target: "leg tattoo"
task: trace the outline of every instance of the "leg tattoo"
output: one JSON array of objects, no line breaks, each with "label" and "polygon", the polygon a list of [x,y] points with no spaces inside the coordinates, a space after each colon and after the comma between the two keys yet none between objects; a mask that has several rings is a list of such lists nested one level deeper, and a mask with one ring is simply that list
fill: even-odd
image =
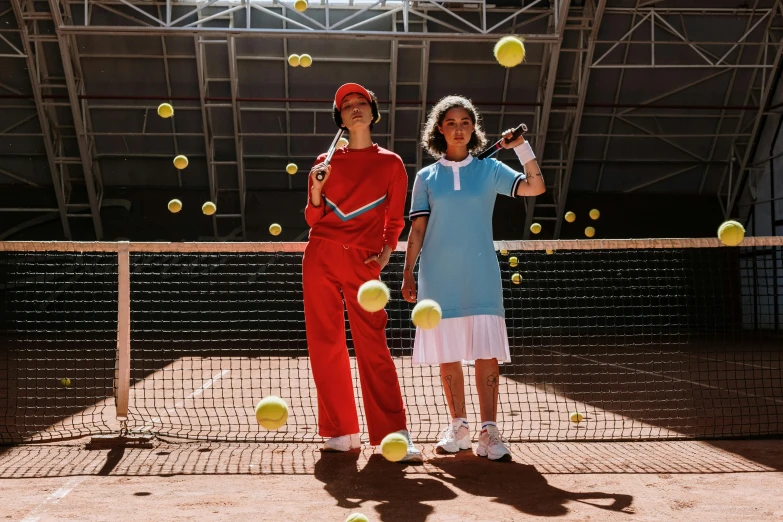
[{"label": "leg tattoo", "polygon": [[499,377],[498,373],[491,373],[487,378],[486,384],[492,389],[492,406],[493,418],[496,418],[497,412],[498,393],[499,381]]}]

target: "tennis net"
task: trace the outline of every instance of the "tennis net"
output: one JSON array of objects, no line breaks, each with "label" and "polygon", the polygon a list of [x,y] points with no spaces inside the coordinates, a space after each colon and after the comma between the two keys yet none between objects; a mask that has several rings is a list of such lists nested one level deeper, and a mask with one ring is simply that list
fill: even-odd
[{"label": "tennis net", "polygon": [[[306,243],[138,243],[0,242],[0,443],[36,442],[120,431],[204,440],[257,441],[317,441],[317,393],[311,377],[305,334],[300,261]],[[496,242],[502,275],[511,361],[501,365],[498,421],[506,438],[516,441],[726,438],[783,434],[783,331],[783,237],[747,238],[741,247],[728,248],[711,239]],[[411,306],[399,297],[404,245],[399,245],[382,277],[392,290],[387,331],[389,347],[397,365],[412,434],[419,441],[433,441],[450,421],[437,367],[411,365],[414,331],[410,319]],[[290,416],[286,427],[270,433],[257,426],[253,406],[266,395],[277,395],[289,402]],[[466,365],[467,410],[472,423],[480,422],[472,365]],[[364,422],[351,335],[347,333],[360,419]],[[573,410],[585,417],[578,425],[568,419]],[[518,285],[511,281],[516,272],[522,277]]]}]

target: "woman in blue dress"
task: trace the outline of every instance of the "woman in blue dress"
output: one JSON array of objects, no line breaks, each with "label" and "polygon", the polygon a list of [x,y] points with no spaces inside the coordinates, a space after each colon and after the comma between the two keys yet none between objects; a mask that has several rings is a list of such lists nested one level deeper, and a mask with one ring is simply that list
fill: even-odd
[{"label": "woman in blue dress", "polygon": [[[442,307],[442,319],[436,328],[425,330],[417,328],[414,344],[413,364],[438,364],[452,422],[444,431],[435,451],[442,453],[452,453],[471,448],[471,434],[466,416],[463,361],[475,361],[475,373],[482,425],[476,455],[498,461],[511,461],[511,453],[503,442],[496,423],[499,376],[498,362],[510,361],[508,337],[506,329],[500,270],[493,243],[492,216],[497,194],[514,197],[539,195],[545,191],[545,185],[530,145],[522,136],[512,140],[512,131],[505,131],[503,147],[515,150],[525,173],[517,172],[496,159],[478,160],[471,155],[486,146],[486,140],[478,111],[468,99],[460,96],[449,96],[440,100],[430,112],[422,137],[422,145],[438,161],[417,173],[413,187],[410,217],[412,221],[404,266],[402,292],[405,300],[412,303],[420,299],[433,299]],[[420,253],[418,289],[413,270]]]}]

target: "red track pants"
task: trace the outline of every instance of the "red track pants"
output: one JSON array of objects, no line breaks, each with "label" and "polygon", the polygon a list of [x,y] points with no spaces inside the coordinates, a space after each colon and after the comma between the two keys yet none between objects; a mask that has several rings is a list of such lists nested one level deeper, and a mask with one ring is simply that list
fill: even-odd
[{"label": "red track pants", "polygon": [[358,433],[359,428],[350,363],[347,349],[343,301],[347,309],[357,362],[370,441],[370,445],[378,445],[387,434],[406,428],[406,418],[396,369],[387,346],[385,331],[387,316],[385,310],[372,313],[361,308],[357,301],[358,288],[366,281],[380,278],[380,267],[375,263],[364,263],[374,252],[342,245],[328,240],[313,238],[308,242],[303,259],[303,280],[306,333],[313,376],[318,394],[319,435],[327,438]]}]

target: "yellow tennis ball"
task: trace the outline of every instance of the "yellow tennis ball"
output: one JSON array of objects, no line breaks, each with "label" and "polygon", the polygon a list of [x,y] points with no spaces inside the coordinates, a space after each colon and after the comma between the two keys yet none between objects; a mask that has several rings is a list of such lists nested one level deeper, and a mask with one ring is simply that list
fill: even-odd
[{"label": "yellow tennis ball", "polygon": [[383,456],[388,460],[392,462],[397,462],[401,460],[406,456],[408,448],[408,442],[405,436],[399,433],[394,432],[389,434],[382,440],[381,449]]},{"label": "yellow tennis ball", "polygon": [[591,219],[595,220],[599,219],[600,215],[600,211],[597,209],[592,209],[589,211],[589,215]]},{"label": "yellow tennis ball", "polygon": [[567,211],[564,217],[566,221],[570,223],[572,223],[576,220],[576,216],[574,212],[570,211]]},{"label": "yellow tennis ball", "polygon": [[308,3],[307,0],[296,0],[294,4],[294,7],[296,11],[301,12],[305,12],[308,7]]},{"label": "yellow tennis ball", "polygon": [[388,287],[380,280],[369,280],[362,284],[358,290],[357,299],[360,306],[365,310],[369,312],[376,312],[382,310],[386,305],[390,298],[390,292]]},{"label": "yellow tennis ball", "polygon": [[157,111],[158,115],[163,118],[168,118],[172,116],[174,112],[173,106],[168,103],[163,103],[159,105]]},{"label": "yellow tennis ball", "polygon": [[185,169],[188,165],[188,160],[186,156],[182,155],[179,155],[174,158],[173,162],[175,167],[180,170]]},{"label": "yellow tennis ball", "polygon": [[267,430],[276,430],[286,424],[289,414],[288,407],[285,401],[279,397],[275,396],[267,396],[258,403],[255,409],[256,418],[259,424]]},{"label": "yellow tennis ball", "polygon": [[718,238],[725,246],[735,246],[740,244],[744,238],[745,231],[743,225],[736,221],[731,220],[723,223],[718,230]]},{"label": "yellow tennis ball", "polygon": [[353,513],[346,518],[345,522],[369,522],[369,519],[364,514],[358,513]]},{"label": "yellow tennis ball", "polygon": [[505,67],[513,67],[518,65],[524,61],[526,51],[522,39],[515,36],[505,36],[496,43],[493,50],[496,60]]},{"label": "yellow tennis ball", "polygon": [[518,258],[513,256],[509,258],[509,266],[514,267],[516,267],[518,264]]},{"label": "yellow tennis ball", "polygon": [[538,223],[532,223],[530,229],[533,234],[537,234],[540,233],[542,228],[540,224]]},{"label": "yellow tennis ball", "polygon": [[312,63],[312,57],[308,54],[303,54],[299,56],[299,62],[300,66],[305,67],[309,67]]},{"label": "yellow tennis ball", "polygon": [[172,213],[178,213],[182,208],[182,202],[178,199],[172,199],[172,200],[168,202],[168,210]]},{"label": "yellow tennis ball", "polygon": [[213,202],[209,201],[206,201],[202,206],[202,211],[205,215],[209,216],[213,215],[216,211],[216,206]]},{"label": "yellow tennis ball", "polygon": [[339,139],[337,145],[338,148],[345,146],[346,146],[350,143],[349,142],[346,138],[343,137]]},{"label": "yellow tennis ball", "polygon": [[297,173],[298,169],[298,166],[294,163],[289,163],[286,167],[286,171],[289,175],[293,175]]},{"label": "yellow tennis ball", "polygon": [[585,234],[588,238],[592,238],[595,234],[595,228],[590,226],[589,226],[587,227],[586,227],[584,232]]},{"label": "yellow tennis ball", "polygon": [[582,413],[578,412],[572,412],[569,417],[570,421],[575,424],[577,424],[583,420],[583,416]]},{"label": "yellow tennis ball", "polygon": [[71,380],[68,378],[64,378],[60,381],[63,386],[68,387],[71,385]]},{"label": "yellow tennis ball", "polygon": [[275,236],[279,235],[282,231],[282,226],[276,223],[274,223],[270,225],[269,230],[270,234],[274,236]]},{"label": "yellow tennis ball", "polygon": [[518,273],[515,273],[511,275],[511,280],[513,284],[520,284],[522,280],[522,276]]},{"label": "yellow tennis ball", "polygon": [[290,54],[288,58],[288,62],[290,66],[295,67],[299,66],[300,64],[300,56],[296,54]]},{"label": "yellow tennis ball", "polygon": [[501,255],[506,256],[509,254],[508,250],[502,249],[501,248],[500,253]]},{"label": "yellow tennis ball", "polygon": [[416,326],[425,330],[435,328],[440,322],[442,315],[442,310],[439,304],[433,300],[429,299],[423,299],[414,306],[412,313],[412,321]]},{"label": "yellow tennis ball", "polygon": [[546,254],[548,255],[552,255],[554,252],[554,250],[552,249],[546,249]]}]

